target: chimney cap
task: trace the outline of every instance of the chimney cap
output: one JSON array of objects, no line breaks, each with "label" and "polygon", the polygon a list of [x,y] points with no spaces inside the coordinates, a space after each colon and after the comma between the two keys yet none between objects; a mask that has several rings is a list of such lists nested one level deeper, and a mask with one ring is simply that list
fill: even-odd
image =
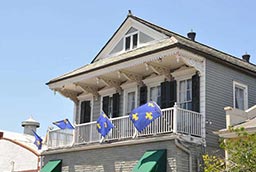
[{"label": "chimney cap", "polygon": [[243,56],[242,54],[242,59],[247,62],[249,62],[250,58],[250,56],[251,55],[247,54],[247,51]]},{"label": "chimney cap", "polygon": [[22,122],[22,127],[30,126],[34,126],[38,128],[39,126],[40,128],[40,123],[35,120],[31,117],[30,118]]},{"label": "chimney cap", "polygon": [[197,32],[194,32],[191,28],[191,31],[187,33],[187,36],[190,40],[195,41],[196,33]]}]

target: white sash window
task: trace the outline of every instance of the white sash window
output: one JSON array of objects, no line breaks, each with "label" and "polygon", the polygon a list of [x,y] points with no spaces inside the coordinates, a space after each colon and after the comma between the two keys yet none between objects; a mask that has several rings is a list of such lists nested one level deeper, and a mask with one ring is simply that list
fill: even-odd
[{"label": "white sash window", "polygon": [[247,89],[248,91],[247,85],[242,84],[234,81],[233,84],[233,100],[234,108],[244,110],[248,109],[248,96]]}]

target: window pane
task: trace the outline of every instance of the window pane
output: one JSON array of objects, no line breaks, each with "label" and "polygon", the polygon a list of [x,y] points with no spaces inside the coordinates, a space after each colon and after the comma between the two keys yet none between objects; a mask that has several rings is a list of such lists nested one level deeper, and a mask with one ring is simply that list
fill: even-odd
[{"label": "window pane", "polygon": [[236,87],[235,90],[235,108],[239,109],[244,110],[244,100],[245,102],[244,97],[244,89]]},{"label": "window pane", "polygon": [[125,40],[125,50],[130,50],[130,47],[131,37],[129,36],[130,37],[126,37]]},{"label": "window pane", "polygon": [[127,99],[127,108],[126,112],[129,113],[135,108],[135,92],[130,92],[129,94],[128,92]]},{"label": "window pane", "polygon": [[134,34],[133,37],[133,49],[137,47],[138,41],[138,34]]},{"label": "window pane", "polygon": [[191,110],[192,108],[192,80],[190,79],[186,80],[184,80],[179,82],[179,91],[178,89],[179,93],[178,93],[179,95],[179,99],[180,107],[186,109]]}]

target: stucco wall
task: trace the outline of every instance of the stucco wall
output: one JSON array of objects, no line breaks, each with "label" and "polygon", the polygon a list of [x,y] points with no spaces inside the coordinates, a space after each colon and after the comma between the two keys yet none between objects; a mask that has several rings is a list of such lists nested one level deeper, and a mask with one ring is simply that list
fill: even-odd
[{"label": "stucco wall", "polygon": [[[11,142],[10,141],[1,139],[0,142],[0,171],[3,172],[10,172],[13,168],[15,172],[16,171],[28,170],[37,169],[38,161],[38,157],[34,154],[28,150],[21,146]],[[12,167],[13,165],[14,167],[14,168]]]}]

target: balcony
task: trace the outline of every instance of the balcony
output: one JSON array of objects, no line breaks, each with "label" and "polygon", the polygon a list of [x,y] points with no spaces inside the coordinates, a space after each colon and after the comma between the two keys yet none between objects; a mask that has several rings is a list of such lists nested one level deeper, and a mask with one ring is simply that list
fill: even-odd
[{"label": "balcony", "polygon": [[[162,109],[162,115],[153,122],[146,128],[140,133],[138,133],[138,137],[163,135],[175,133],[176,134],[178,133],[200,139],[204,138],[204,123],[205,121],[202,114],[193,111],[187,110],[180,108],[176,106],[166,109]],[[102,139],[96,128],[96,121],[88,123],[80,124],[75,126],[75,130],[62,130],[58,129],[49,131],[47,142],[48,148],[53,149],[57,148],[82,144],[98,143]],[[104,141],[120,141],[129,139],[133,139],[133,135],[137,133],[134,126],[132,122],[128,116],[121,117],[110,119],[115,126],[106,137]]]}]

